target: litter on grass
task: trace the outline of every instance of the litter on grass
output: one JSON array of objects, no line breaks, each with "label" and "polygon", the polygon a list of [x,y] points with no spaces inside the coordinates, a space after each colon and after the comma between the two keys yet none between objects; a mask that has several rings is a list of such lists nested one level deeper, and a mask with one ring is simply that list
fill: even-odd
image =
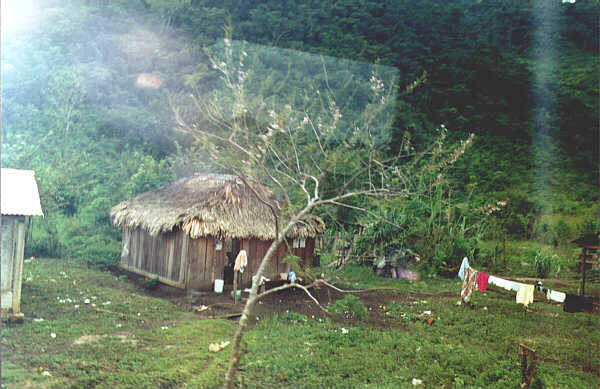
[{"label": "litter on grass", "polygon": [[213,343],[209,345],[209,351],[215,353],[220,351],[230,344],[230,341],[223,341],[219,343]]}]

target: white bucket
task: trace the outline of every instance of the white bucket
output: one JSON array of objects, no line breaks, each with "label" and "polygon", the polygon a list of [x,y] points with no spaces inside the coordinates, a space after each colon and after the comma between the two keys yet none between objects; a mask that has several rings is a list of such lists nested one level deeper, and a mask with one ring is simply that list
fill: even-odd
[{"label": "white bucket", "polygon": [[224,284],[224,280],[218,279],[216,279],[214,283],[214,292],[217,293],[222,293],[223,291]]}]

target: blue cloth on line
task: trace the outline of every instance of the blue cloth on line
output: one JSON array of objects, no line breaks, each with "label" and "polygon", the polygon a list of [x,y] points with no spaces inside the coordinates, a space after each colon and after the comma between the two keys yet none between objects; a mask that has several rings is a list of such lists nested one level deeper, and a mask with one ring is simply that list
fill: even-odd
[{"label": "blue cloth on line", "polygon": [[461,265],[458,275],[461,280],[464,280],[465,272],[466,269],[471,267],[470,266],[467,257],[464,257],[462,262]]}]

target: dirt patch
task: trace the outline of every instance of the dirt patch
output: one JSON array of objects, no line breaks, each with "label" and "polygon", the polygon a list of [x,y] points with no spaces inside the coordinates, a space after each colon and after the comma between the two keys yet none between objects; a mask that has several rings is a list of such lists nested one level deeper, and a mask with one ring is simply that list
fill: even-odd
[{"label": "dirt patch", "polygon": [[[348,325],[356,325],[365,324],[372,327],[389,328],[397,328],[406,326],[399,321],[391,319],[381,307],[396,303],[401,304],[408,304],[425,298],[430,299],[456,297],[457,293],[444,293],[437,295],[395,292],[391,291],[374,291],[355,293],[360,299],[368,310],[369,316],[367,322],[361,322],[351,317],[323,312],[305,292],[297,288],[291,288],[263,297],[255,306],[254,314],[250,319],[252,324],[259,322],[262,318],[275,314],[282,314],[292,312],[298,313],[311,318],[323,318],[327,317],[341,324]],[[161,284],[154,290],[149,290],[143,286],[143,277],[122,270],[114,266],[111,270],[115,275],[127,274],[130,280],[138,286],[139,292],[151,296],[169,300],[186,311],[195,312],[198,319],[220,318],[238,321],[249,293],[243,292],[241,301],[234,305],[231,295],[231,285],[225,285],[224,292],[219,294],[208,291],[187,291]],[[311,293],[324,308],[347,295],[325,286],[311,289]]]},{"label": "dirt patch", "polygon": [[[396,328],[405,327],[402,323],[389,317],[383,307],[393,304],[410,304],[414,301],[418,301],[424,298],[446,298],[450,294],[442,294],[433,296],[422,294],[403,294],[392,292],[373,291],[355,294],[360,299],[367,309],[369,316],[366,322],[361,322],[351,317],[323,312],[305,292],[295,287],[265,296],[256,304],[251,323],[257,322],[261,319],[276,313],[280,315],[286,313],[293,312],[301,314],[311,318],[323,318],[327,317],[338,323],[348,325],[357,325],[364,324],[374,327],[388,328],[392,327]],[[192,298],[192,310],[195,310],[199,318],[223,318],[237,320],[243,309],[246,300],[247,292],[243,296],[242,301],[235,306],[229,293],[219,294],[207,292],[199,292]],[[311,293],[323,307],[345,297],[348,293],[342,293],[327,287],[322,287],[318,289],[311,289]]]},{"label": "dirt patch", "polygon": [[97,343],[106,338],[114,338],[120,340],[121,343],[131,343],[133,346],[139,342],[135,339],[133,339],[131,334],[126,332],[119,332],[119,333],[100,335],[88,335],[82,336],[76,339],[73,343],[75,345],[89,344],[93,344]]}]

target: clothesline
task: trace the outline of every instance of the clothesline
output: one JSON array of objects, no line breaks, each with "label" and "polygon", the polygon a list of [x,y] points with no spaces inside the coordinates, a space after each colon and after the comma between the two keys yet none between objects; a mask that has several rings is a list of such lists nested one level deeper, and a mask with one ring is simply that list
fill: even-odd
[{"label": "clothesline", "polygon": [[475,288],[478,288],[481,292],[485,292],[489,283],[510,291],[516,291],[516,303],[522,304],[526,306],[533,302],[534,289],[546,294],[546,299],[563,304],[563,311],[572,313],[593,308],[592,300],[592,296],[580,296],[549,289],[543,287],[539,281],[536,285],[526,284],[508,280],[475,270],[469,265],[468,258],[464,257],[458,275],[463,281],[461,292],[461,297],[463,302],[468,303]]}]

